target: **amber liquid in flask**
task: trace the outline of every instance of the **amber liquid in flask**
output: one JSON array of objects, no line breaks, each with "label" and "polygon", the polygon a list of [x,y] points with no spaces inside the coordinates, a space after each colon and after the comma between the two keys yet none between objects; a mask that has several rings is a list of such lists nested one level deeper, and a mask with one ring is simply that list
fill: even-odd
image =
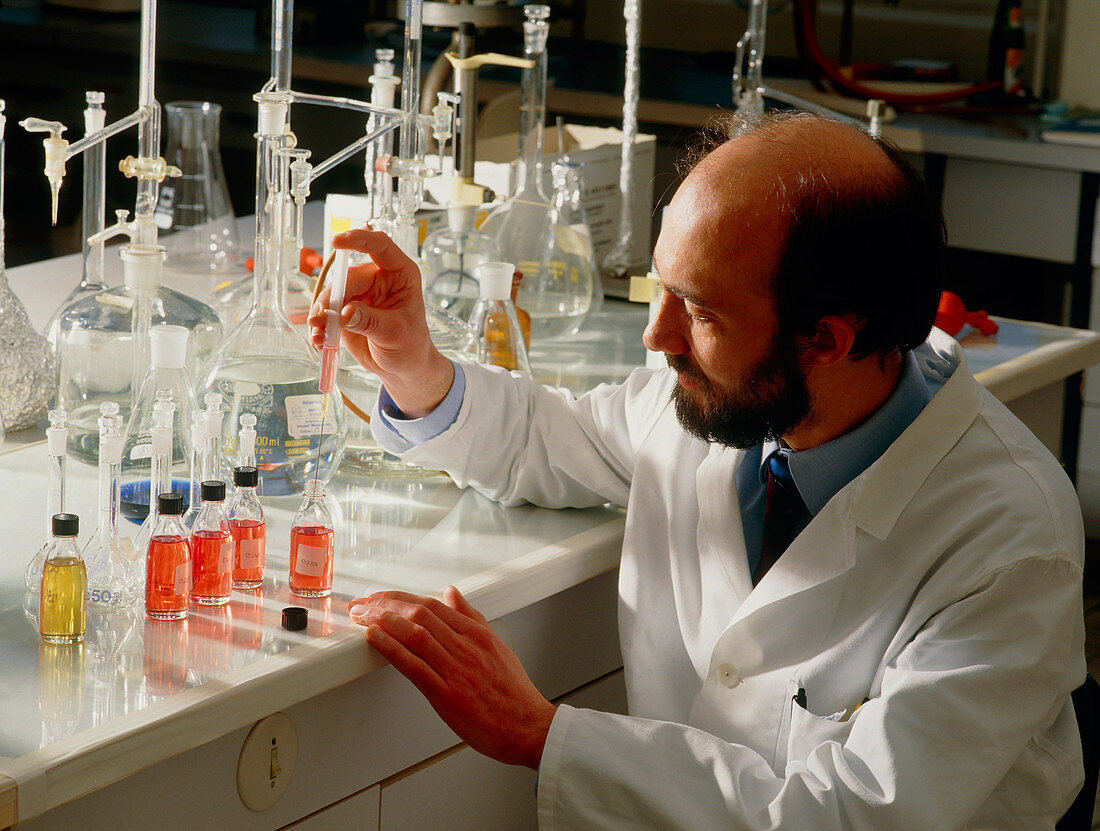
[{"label": "amber liquid in flask", "polygon": [[75,514],[60,513],[53,516],[52,525],[54,540],[46,555],[40,587],[39,629],[42,639],[49,643],[60,644],[80,642],[84,637],[86,626],[86,601],[87,579],[86,568],[77,546],[78,520]]}]

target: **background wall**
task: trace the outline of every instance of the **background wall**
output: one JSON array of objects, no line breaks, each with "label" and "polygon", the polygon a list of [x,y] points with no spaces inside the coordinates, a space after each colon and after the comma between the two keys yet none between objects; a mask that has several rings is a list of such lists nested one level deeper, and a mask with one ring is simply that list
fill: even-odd
[{"label": "background wall", "polygon": [[[890,0],[855,0],[854,57],[862,62],[914,58],[951,62],[958,65],[961,79],[971,80],[984,79],[989,38],[997,0],[898,0],[896,9]],[[745,28],[749,0],[677,0],[658,2],[642,0],[643,46],[700,52],[732,51]],[[622,4],[613,0],[589,1],[585,30],[587,39],[623,43]],[[790,0],[770,0],[766,55],[788,57],[796,56]],[[1044,72],[1048,83],[1056,81],[1059,66],[1061,30],[1068,0],[1049,0],[1048,46]],[[819,39],[827,54],[836,56],[842,3],[832,0],[818,0],[817,24]],[[1078,39],[1091,45],[1089,65],[1100,41],[1100,0],[1070,0],[1079,18],[1091,17],[1091,29],[1080,28]],[[1023,17],[1028,39],[1029,80],[1036,46],[1040,0],[1023,0]]]}]

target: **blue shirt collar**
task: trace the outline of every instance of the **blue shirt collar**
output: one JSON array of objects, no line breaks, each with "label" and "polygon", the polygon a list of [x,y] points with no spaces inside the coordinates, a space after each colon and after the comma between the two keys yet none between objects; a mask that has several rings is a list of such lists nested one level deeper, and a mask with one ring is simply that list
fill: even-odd
[{"label": "blue shirt collar", "polygon": [[773,439],[763,442],[759,472],[762,481],[766,480],[766,466],[769,458],[777,452],[788,455],[791,473],[798,491],[811,515],[816,515],[836,493],[875,462],[916,418],[931,398],[932,393],[913,354],[909,352],[906,356],[897,386],[885,403],[869,418],[855,429],[824,444],[798,452],[792,451]]}]

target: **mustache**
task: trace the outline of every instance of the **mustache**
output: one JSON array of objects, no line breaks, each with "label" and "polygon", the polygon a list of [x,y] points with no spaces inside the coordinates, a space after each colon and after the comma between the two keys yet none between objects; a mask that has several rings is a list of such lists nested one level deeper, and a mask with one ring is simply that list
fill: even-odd
[{"label": "mustache", "polygon": [[708,380],[701,370],[694,366],[686,355],[666,353],[665,357],[667,365],[673,370],[692,379],[702,384],[707,383]]}]

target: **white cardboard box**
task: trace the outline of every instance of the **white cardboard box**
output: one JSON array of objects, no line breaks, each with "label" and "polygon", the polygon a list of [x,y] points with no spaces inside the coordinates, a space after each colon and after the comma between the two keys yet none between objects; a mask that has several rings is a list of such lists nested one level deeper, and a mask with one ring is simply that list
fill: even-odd
[{"label": "white cardboard box", "polygon": [[[621,206],[620,177],[622,133],[619,129],[565,124],[566,150],[570,161],[585,163],[585,188],[582,198],[596,251],[597,261],[601,262],[618,237]],[[652,254],[651,227],[656,140],[654,135],[640,134],[636,137],[633,164],[633,204],[632,208],[633,234],[632,264],[643,269],[648,266]],[[510,194],[515,184],[516,159],[518,155],[518,133],[478,140],[474,181],[490,188],[502,197]],[[557,129],[545,128],[542,154],[547,162],[559,154]],[[553,193],[549,164],[544,166],[544,192],[550,199]],[[440,200],[446,202],[449,184],[445,177],[440,177]]]}]

